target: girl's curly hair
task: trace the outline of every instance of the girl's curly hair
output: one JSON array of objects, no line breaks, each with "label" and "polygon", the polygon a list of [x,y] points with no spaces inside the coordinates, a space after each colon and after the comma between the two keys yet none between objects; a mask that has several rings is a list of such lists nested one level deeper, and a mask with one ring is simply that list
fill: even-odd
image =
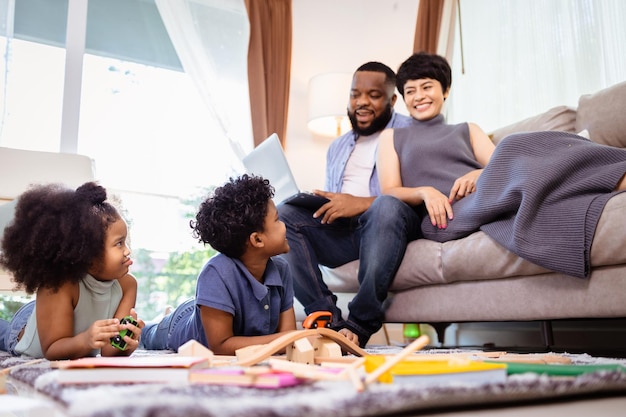
[{"label": "girl's curly hair", "polygon": [[118,211],[106,201],[106,189],[93,182],[87,182],[74,191],[60,184],[48,184],[35,186],[18,197],[14,218],[10,224],[5,228],[1,244],[0,264],[13,273],[14,281],[28,293],[34,293],[40,288],[49,288],[57,291],[64,283],[81,281],[91,266],[102,259],[107,227],[120,218]]},{"label": "girl's curly hair", "polygon": [[267,179],[257,176],[243,175],[235,179],[231,177],[227,183],[215,189],[212,195],[202,202],[195,219],[190,221],[190,225],[193,230],[192,235],[200,242],[211,245],[214,249],[232,258],[240,258],[246,250],[246,243],[250,235],[254,232],[262,232],[264,228],[264,221],[267,214],[267,204],[274,194],[274,190]]}]

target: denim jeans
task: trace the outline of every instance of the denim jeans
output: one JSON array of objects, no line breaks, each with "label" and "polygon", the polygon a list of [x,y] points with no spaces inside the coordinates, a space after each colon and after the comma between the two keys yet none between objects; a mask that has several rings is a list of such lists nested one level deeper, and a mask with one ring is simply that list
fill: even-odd
[{"label": "denim jeans", "polygon": [[313,212],[307,209],[287,204],[283,204],[278,207],[280,219],[285,223],[287,238],[290,248],[289,252],[280,256],[287,260],[293,277],[295,297],[299,300],[307,314],[323,310],[330,311],[333,315],[332,322],[334,327],[344,324],[341,311],[336,304],[337,298],[324,282],[318,265],[324,265],[333,268],[358,259],[361,233],[357,217],[351,218],[341,218],[329,224],[322,224],[319,218],[313,218]]},{"label": "denim jeans", "polygon": [[376,199],[368,210],[360,216],[361,234],[360,259],[358,275],[359,289],[352,301],[348,304],[349,314],[346,326],[358,335],[360,343],[363,347],[371,335],[381,328],[384,320],[384,303],[388,296],[388,291],[403,259],[408,243],[422,237],[420,225],[421,218],[416,209],[391,196],[381,196]]},{"label": "denim jeans", "polygon": [[180,345],[190,339],[180,340],[185,335],[179,335],[176,330],[178,324],[186,324],[195,309],[195,299],[192,298],[185,301],[169,314],[163,317],[160,322],[147,323],[142,330],[140,344],[140,348],[150,350],[164,350],[168,349],[177,350]]},{"label": "denim jeans", "polygon": [[19,355],[14,350],[18,342],[18,335],[25,327],[35,307],[35,300],[31,300],[19,308],[9,323],[1,319],[0,328],[0,349],[8,352],[15,356]]},{"label": "denim jeans", "polygon": [[[365,345],[370,336],[381,328],[384,316],[383,306],[387,293],[404,255],[408,242],[421,236],[419,216],[413,208],[393,197],[383,196],[377,198],[369,209],[359,217],[338,220],[330,224],[321,224],[319,219],[313,219],[311,211],[288,205],[279,205],[279,216],[286,225],[290,251],[283,255],[288,261],[294,280],[295,297],[303,304],[307,315],[314,311],[327,310],[333,313],[332,328],[348,327],[359,336],[360,345]],[[318,265],[336,267],[360,258],[359,277],[360,287],[355,297],[349,304],[349,314],[347,322],[343,320],[340,309],[336,305],[336,297],[323,281]]]}]

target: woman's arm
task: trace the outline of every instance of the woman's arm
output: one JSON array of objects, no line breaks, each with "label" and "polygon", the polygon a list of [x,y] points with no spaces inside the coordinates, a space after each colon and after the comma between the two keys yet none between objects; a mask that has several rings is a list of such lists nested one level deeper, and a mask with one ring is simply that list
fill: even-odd
[{"label": "woman's arm", "polygon": [[[472,123],[468,123],[471,143],[474,156],[477,162],[484,167],[488,164],[495,149],[495,146],[489,137],[482,130],[478,125]],[[460,199],[476,191],[476,184],[483,169],[475,169],[457,179],[450,190],[449,199],[450,202]]]},{"label": "woman's arm", "polygon": [[474,154],[477,161],[480,164],[484,167],[488,164],[495,149],[495,146],[493,142],[485,132],[477,125],[473,123],[469,123],[470,139]]},{"label": "woman's arm", "polygon": [[387,129],[381,133],[378,150],[377,161],[377,167],[382,193],[393,196],[412,206],[416,206],[424,202],[432,224],[441,228],[447,227],[447,220],[453,218],[453,211],[448,197],[444,195],[433,187],[404,187],[402,184],[399,159],[394,147],[393,129]]}]

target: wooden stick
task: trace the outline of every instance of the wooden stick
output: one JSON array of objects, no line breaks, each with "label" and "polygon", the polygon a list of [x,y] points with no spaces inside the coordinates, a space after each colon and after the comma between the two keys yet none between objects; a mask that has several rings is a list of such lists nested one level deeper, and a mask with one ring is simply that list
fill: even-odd
[{"label": "wooden stick", "polygon": [[0,371],[0,374],[4,375],[5,374],[9,375],[8,374],[13,370],[22,367],[32,365],[39,363],[43,361],[43,359],[36,359],[28,362],[23,363],[12,366],[4,369]]},{"label": "wooden stick", "polygon": [[365,386],[363,382],[357,373],[357,369],[363,365],[365,361],[365,358],[359,357],[350,365],[344,370],[347,374],[350,380],[355,388],[357,392],[361,392],[364,390]]},{"label": "wooden stick", "polygon": [[430,341],[429,337],[426,335],[422,335],[407,346],[402,351],[386,360],[382,365],[377,368],[371,373],[366,376],[364,383],[367,385],[377,381],[379,377],[389,370],[395,365],[411,354],[425,347]]}]

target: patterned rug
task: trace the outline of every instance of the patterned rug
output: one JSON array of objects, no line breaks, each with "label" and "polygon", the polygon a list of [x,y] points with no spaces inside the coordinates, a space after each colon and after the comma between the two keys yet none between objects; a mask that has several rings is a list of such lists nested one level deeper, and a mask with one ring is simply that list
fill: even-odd
[{"label": "patterned rug", "polygon": [[[357,392],[351,383],[325,381],[278,389],[259,389],[229,386],[173,384],[146,384],[62,386],[57,383],[48,361],[16,368],[11,371],[11,379],[28,386],[63,405],[71,417],[163,417],[167,416],[204,417],[214,416],[225,417],[245,416],[252,417],[293,417],[360,416],[389,415],[428,410],[446,410],[462,407],[520,403],[592,395],[626,395],[626,372],[606,371],[584,374],[576,377],[551,377],[529,373],[508,376],[506,383],[488,384],[477,386],[459,384],[443,386],[417,387],[406,384],[372,384],[364,392]],[[626,363],[625,359],[596,358],[586,355],[567,355],[576,364]],[[27,359],[14,358],[0,351],[0,369],[27,362]],[[393,353],[392,349],[370,350],[370,353]],[[441,350],[419,352],[420,354],[441,353]],[[144,352],[135,354],[162,354],[167,352]]]}]

